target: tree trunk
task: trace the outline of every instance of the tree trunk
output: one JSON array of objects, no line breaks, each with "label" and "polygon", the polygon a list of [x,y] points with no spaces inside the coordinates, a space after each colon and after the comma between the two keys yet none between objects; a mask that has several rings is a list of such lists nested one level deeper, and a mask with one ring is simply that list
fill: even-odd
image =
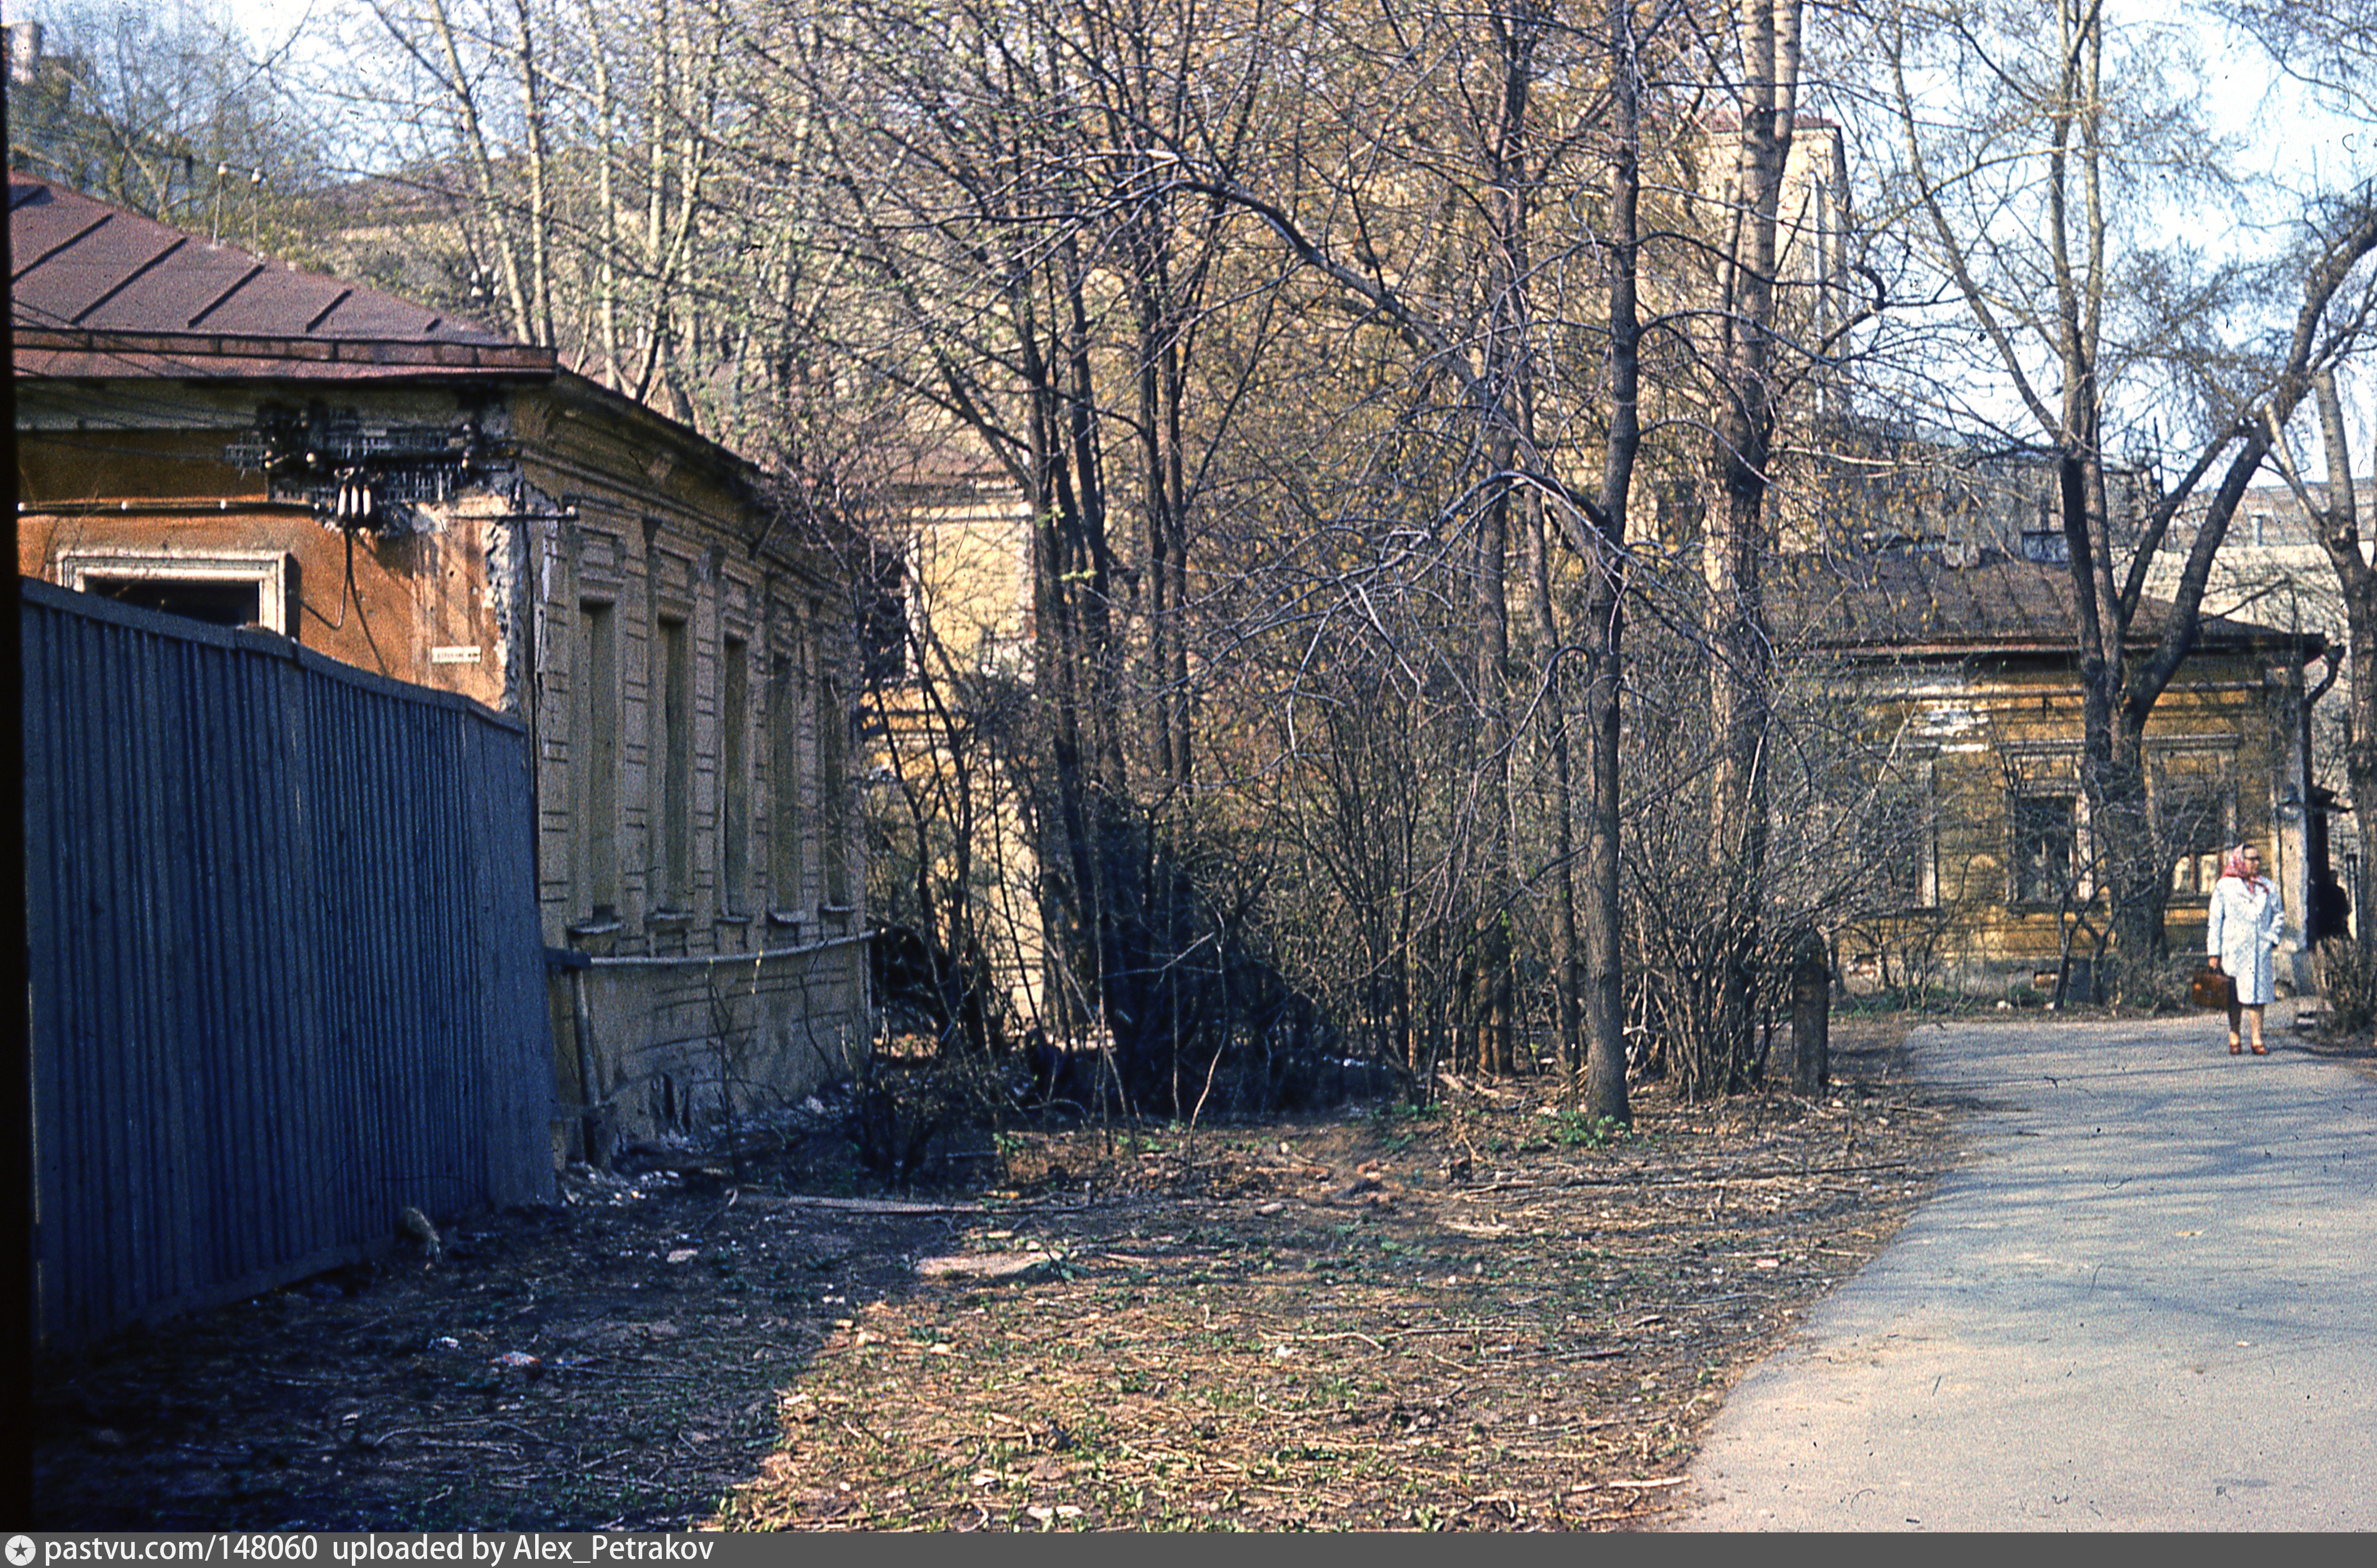
[{"label": "tree trunk", "polygon": [[2367,824],[2377,812],[2377,574],[2362,553],[2348,431],[2334,372],[2323,369],[2311,381],[2311,393],[2322,433],[2326,476],[2323,494],[2314,497],[2283,440],[2273,445],[2284,478],[2307,513],[2335,573],[2346,616],[2347,650],[2344,760],[2349,801],[2360,828],[2359,870],[2350,888],[2355,940],[2364,952],[2377,948],[2377,913],[2370,907],[2377,840]]},{"label": "tree trunk", "polygon": [[1711,712],[1716,738],[1710,814],[1718,905],[1711,1033],[1700,1045],[1688,1086],[1694,1094],[1721,1095],[1743,1087],[1753,1049],[1767,839],[1766,750],[1771,724],[1771,668],[1762,581],[1774,422],[1777,224],[1783,178],[1796,113],[1800,0],[1744,0],[1744,82],[1733,245],[1726,264],[1726,335],[1715,466],[1721,499],[1705,549]]},{"label": "tree trunk", "polygon": [[1585,686],[1586,793],[1581,944],[1584,981],[1584,1112],[1591,1120],[1630,1125],[1622,964],[1621,823],[1622,651],[1625,616],[1625,550],[1633,468],[1640,446],[1640,356],[1642,331],[1637,289],[1640,246],[1641,63],[1631,0],[1612,0],[1606,13],[1615,120],[1610,157],[1607,219],[1610,415],[1597,505],[1578,551],[1586,569],[1584,616],[1588,673]]}]

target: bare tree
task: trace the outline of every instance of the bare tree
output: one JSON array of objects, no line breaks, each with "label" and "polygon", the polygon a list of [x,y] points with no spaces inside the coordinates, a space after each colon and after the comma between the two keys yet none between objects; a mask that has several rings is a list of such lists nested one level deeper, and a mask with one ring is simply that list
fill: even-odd
[{"label": "bare tree", "polygon": [[820,340],[908,401],[918,425],[1005,476],[1027,515],[1033,721],[1000,764],[1021,785],[1037,861],[1052,1027],[1110,1032],[1129,1095],[1164,1096],[1183,1051],[1216,1049],[1212,1001],[1227,986],[1195,880],[1198,758],[1190,598],[1215,445],[1226,435],[1250,361],[1202,353],[1227,213],[1161,175],[1177,143],[1228,151],[1247,141],[1268,44],[1206,28],[1194,9],[1024,5],[860,6],[831,30],[754,20],[747,44],[790,91],[834,188],[816,221],[851,279]]},{"label": "bare tree", "polygon": [[[2273,454],[2289,488],[2295,492],[2332,564],[2345,615],[2347,641],[2344,763],[2352,805],[2377,799],[2377,582],[2366,560],[2363,530],[2358,515],[2359,494],[2342,399],[2334,371],[2323,369],[2313,376],[2311,401],[2320,432],[2325,483],[2311,482],[2280,428],[2272,428]],[[2287,85],[2350,126],[2377,124],[2377,100],[2370,90],[2371,66],[2377,66],[2377,9],[2363,0],[2324,0],[2319,5],[2279,5],[2267,0],[2229,0],[2210,8],[2265,51]],[[2377,883],[2370,855],[2362,854],[2359,881],[2349,890],[2357,913],[2357,933],[2364,951],[2377,942],[2377,921],[2370,917]],[[2337,177],[2349,183],[2362,178],[2362,169],[2347,163]],[[2302,195],[2307,205],[2332,198],[2313,188]]]},{"label": "bare tree", "polygon": [[[2318,540],[2331,564],[2346,617],[2347,669],[2344,766],[2352,801],[2377,800],[2377,572],[2364,552],[2347,425],[2335,375],[2325,368],[2314,377],[2311,398],[2321,436],[2325,475],[2314,487],[2280,428],[2270,430],[2272,454],[2286,482],[2312,524]],[[2362,948],[2377,947],[2377,924],[2366,916],[2369,888],[2366,877],[2350,893],[2363,913],[2358,929]]]},{"label": "bare tree", "polygon": [[1771,645],[1761,571],[1772,546],[1767,513],[1780,388],[1790,373],[1782,347],[1778,230],[1786,163],[1798,113],[1801,7],[1797,0],[1741,0],[1735,32],[1739,76],[1733,113],[1738,126],[1736,162],[1718,252],[1717,341],[1714,349],[1713,467],[1717,501],[1702,551],[1714,761],[1707,787],[1719,906],[1705,1029],[1693,1031],[1686,1055],[1688,1082],[1700,1093],[1729,1093],[1747,1081],[1762,944],[1770,802],[1767,776],[1771,738]]},{"label": "bare tree", "polygon": [[[2365,307],[2360,264],[2377,242],[2377,211],[2362,201],[2312,216],[2303,257],[2290,263],[2299,306],[2264,349],[2219,340],[2212,329],[2255,293],[2240,266],[2196,275],[2133,220],[2152,182],[2217,173],[2214,138],[2168,99],[2151,98],[2148,59],[2099,0],[2059,0],[2049,34],[2028,7],[1901,6],[1881,33],[1917,237],[2028,422],[2027,443],[2056,462],[2056,506],[2080,607],[2075,637],[2086,697],[2082,776],[2108,884],[2117,990],[2139,983],[2159,960],[2169,878],[2151,809],[2143,736],[2152,710],[2195,641],[2205,578],[2238,504],[2269,450],[2269,428],[2290,418],[2319,371],[2352,345]],[[2148,649],[2133,637],[2146,571],[2178,512],[2203,496],[2201,521],[2160,638]],[[2108,472],[2120,465],[2157,475],[2184,463],[2130,515],[2114,504]],[[1949,106],[1926,101],[1923,83],[1960,80],[1966,90]],[[2174,455],[2154,416],[2203,434]]]},{"label": "bare tree", "polygon": [[[1452,486],[1429,534],[1463,541],[1475,660],[1468,674],[1475,732],[1467,810],[1451,822],[1446,883],[1471,900],[1470,913],[1415,930],[1415,940],[1451,940],[1468,985],[1476,1058],[1488,1067],[1511,1065],[1516,952],[1508,945],[1512,909],[1548,892],[1552,1025],[1570,1067],[1583,1070],[1589,1113],[1620,1121],[1627,1116],[1618,958],[1618,782],[1625,525],[1639,444],[1641,170],[1645,42],[1675,25],[1673,7],[1610,6],[1600,35],[1581,30],[1551,6],[1515,4],[1468,18],[1429,12],[1373,34],[1358,9],[1329,15],[1331,48],[1380,67],[1339,85],[1337,135],[1361,130],[1381,103],[1396,117],[1359,140],[1363,158],[1294,184],[1184,162],[1184,178],[1262,219],[1315,284],[1408,353],[1424,387],[1441,381],[1450,396],[1438,438],[1475,477]],[[1520,844],[1511,770],[1523,712],[1547,772],[1549,843]],[[1597,486],[1571,473],[1573,446],[1547,438],[1542,420],[1604,431]],[[1589,159],[1604,166],[1608,196],[1598,212],[1579,213],[1557,195]],[[1614,286],[1606,293],[1560,286],[1581,248],[1604,255]],[[1475,219],[1449,231],[1461,249],[1433,249],[1411,215],[1466,209]],[[1570,345],[1584,343],[1609,369],[1591,382],[1545,374]],[[1589,778],[1582,852],[1571,737],[1582,705]],[[1509,571],[1520,562],[1528,634],[1523,646],[1512,636]],[[1576,634],[1586,639],[1583,703],[1562,664]],[[1583,599],[1571,598],[1570,562],[1582,569]],[[1563,224],[1548,241],[1537,233],[1553,213]],[[1581,859],[1591,885],[1580,898],[1575,869]]]},{"label": "bare tree", "polygon": [[8,105],[10,166],[70,186],[134,210],[249,247],[283,247],[301,238],[296,209],[324,178],[325,143],[276,69],[278,53],[262,53],[220,6],[138,6],[117,0],[47,0],[12,26]]}]

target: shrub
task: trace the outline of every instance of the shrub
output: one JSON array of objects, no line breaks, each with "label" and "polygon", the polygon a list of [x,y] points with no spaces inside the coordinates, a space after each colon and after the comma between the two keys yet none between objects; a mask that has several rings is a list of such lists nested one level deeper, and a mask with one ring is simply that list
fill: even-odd
[{"label": "shrub", "polygon": [[2190,988],[2194,969],[2202,961],[2199,956],[2189,956],[2182,964],[2140,965],[2128,978],[2121,1001],[2128,1007],[2137,1011],[2157,1013],[2186,1011],[2190,1006]]},{"label": "shrub", "polygon": [[2350,938],[2335,938],[2319,943],[2312,955],[2313,975],[2327,1006],[2327,1028],[2331,1033],[2352,1035],[2366,1033],[2377,1024],[2377,954]]}]

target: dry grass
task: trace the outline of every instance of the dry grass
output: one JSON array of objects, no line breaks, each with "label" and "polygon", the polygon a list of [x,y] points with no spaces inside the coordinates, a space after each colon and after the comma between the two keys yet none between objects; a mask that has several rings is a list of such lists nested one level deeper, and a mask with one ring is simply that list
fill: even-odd
[{"label": "dry grass", "polygon": [[909,1204],[807,1196],[818,1168],[794,1159],[736,1185],[577,1179],[568,1206],[475,1229],[435,1268],[411,1260],[185,1321],[46,1368],[38,1418],[37,1524],[82,1528],[1627,1528],[1664,1512],[1716,1403],[1808,1305],[1889,1239],[1949,1153],[1948,1116],[1905,1080],[1895,1023],[1840,1023],[1836,1092],[1815,1103],[1771,1093],[1698,1108],[1642,1089],[1633,1132],[1611,1140],[1520,1084],[1456,1086],[1441,1107],[1197,1130],[1070,1129],[1009,1133],[1001,1188]]}]

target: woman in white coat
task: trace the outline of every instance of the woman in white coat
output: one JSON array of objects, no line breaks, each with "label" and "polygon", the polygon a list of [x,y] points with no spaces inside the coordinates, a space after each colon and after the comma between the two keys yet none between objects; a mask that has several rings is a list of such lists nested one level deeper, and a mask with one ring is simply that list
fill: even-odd
[{"label": "woman in white coat", "polygon": [[2264,1009],[2274,997],[2275,973],[2274,956],[2280,939],[2283,915],[2275,885],[2263,874],[2258,849],[2241,843],[2228,851],[2209,902],[2206,946],[2210,964],[2231,977],[2232,994],[2228,1008],[2228,1051],[2240,1054],[2240,1015],[2250,1019],[2252,1054],[2267,1055],[2264,1035]]}]

